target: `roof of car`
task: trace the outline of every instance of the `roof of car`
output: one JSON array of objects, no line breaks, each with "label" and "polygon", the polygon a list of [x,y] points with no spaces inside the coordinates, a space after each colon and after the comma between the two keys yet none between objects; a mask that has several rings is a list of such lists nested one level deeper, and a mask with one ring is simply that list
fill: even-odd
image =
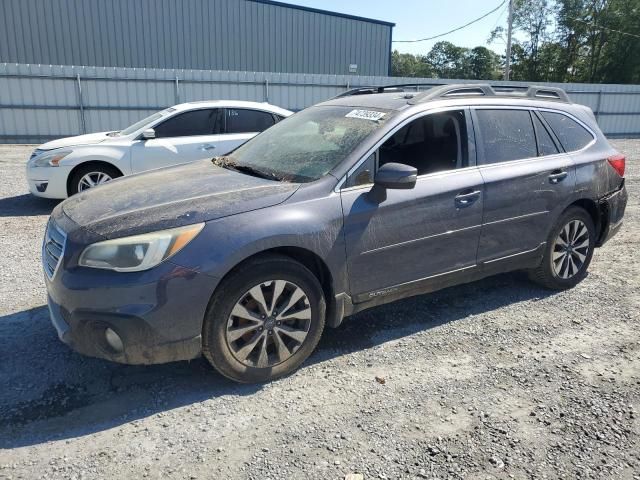
[{"label": "roof of car", "polygon": [[271,112],[285,117],[291,115],[293,112],[265,102],[257,102],[233,100],[204,100],[200,101],[196,101],[179,104],[171,107],[179,111],[184,111],[199,108],[205,108],[209,107],[214,108],[240,108],[262,110]]}]

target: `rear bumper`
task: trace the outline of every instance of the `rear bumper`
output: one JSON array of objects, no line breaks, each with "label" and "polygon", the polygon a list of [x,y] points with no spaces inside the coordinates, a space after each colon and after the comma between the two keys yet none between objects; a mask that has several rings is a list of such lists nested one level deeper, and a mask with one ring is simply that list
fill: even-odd
[{"label": "rear bumper", "polygon": [[624,214],[628,198],[628,194],[623,181],[621,188],[614,192],[602,198],[599,202],[601,217],[603,222],[601,235],[595,246],[602,246],[609,240],[618,233],[622,226]]}]

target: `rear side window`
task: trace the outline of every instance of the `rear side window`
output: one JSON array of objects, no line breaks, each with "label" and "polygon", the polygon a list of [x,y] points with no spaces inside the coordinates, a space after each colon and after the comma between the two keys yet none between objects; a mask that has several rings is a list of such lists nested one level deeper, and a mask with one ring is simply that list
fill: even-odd
[{"label": "rear side window", "polygon": [[226,129],[227,133],[248,133],[261,132],[272,126],[275,122],[274,118],[270,113],[256,110],[244,109],[227,109],[227,122]]},{"label": "rear side window", "polygon": [[535,114],[533,116],[537,140],[538,142],[538,152],[539,156],[553,155],[560,153],[547,129]]},{"label": "rear side window", "polygon": [[478,119],[484,153],[484,163],[488,164],[537,157],[537,148],[533,125],[529,111],[525,110],[511,110],[507,109],[501,110],[480,109],[476,111]]},{"label": "rear side window", "polygon": [[156,138],[163,138],[206,135],[211,135],[219,132],[220,126],[219,109],[202,109],[182,113],[174,116],[154,127]]},{"label": "rear side window", "polygon": [[541,112],[543,116],[557,136],[565,150],[568,152],[579,150],[588,145],[593,139],[591,133],[578,123],[564,114],[549,112]]}]

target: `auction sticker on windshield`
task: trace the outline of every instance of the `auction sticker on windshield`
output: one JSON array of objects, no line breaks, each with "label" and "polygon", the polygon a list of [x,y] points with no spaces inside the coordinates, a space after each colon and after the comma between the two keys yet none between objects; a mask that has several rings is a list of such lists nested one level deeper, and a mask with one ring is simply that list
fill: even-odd
[{"label": "auction sticker on windshield", "polygon": [[370,120],[375,121],[379,120],[385,116],[385,113],[376,111],[360,109],[354,109],[344,116],[350,118],[356,118]]}]

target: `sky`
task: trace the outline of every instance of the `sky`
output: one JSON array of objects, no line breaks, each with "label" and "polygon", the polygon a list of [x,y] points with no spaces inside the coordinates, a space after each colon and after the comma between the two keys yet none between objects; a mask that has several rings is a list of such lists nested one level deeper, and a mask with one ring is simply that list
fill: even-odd
[{"label": "sky", "polygon": [[[500,4],[502,0],[280,0],[289,3],[386,21],[397,24],[393,29],[393,40],[409,40],[433,36],[455,28],[483,15]],[[446,40],[463,47],[487,46],[498,53],[504,53],[505,45],[503,41],[498,40],[489,45],[487,40],[491,31],[497,26],[506,26],[507,20],[507,4],[484,19],[462,30],[435,40],[416,43],[394,43],[393,48],[405,53],[426,54],[437,41]]]}]

